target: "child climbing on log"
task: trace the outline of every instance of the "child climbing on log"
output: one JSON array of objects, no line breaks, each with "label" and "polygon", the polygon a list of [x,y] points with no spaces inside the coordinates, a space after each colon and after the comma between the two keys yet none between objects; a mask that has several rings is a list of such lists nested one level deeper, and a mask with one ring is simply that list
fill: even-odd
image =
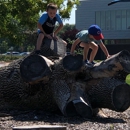
[{"label": "child climbing on log", "polygon": [[[96,63],[93,61],[97,53],[98,49],[98,44],[108,59],[110,57],[109,53],[105,45],[103,44],[102,39],[104,39],[104,37],[99,26],[97,25],[92,25],[87,29],[89,30],[83,30],[76,34],[76,38],[77,38],[72,45],[71,50],[71,54],[74,54],[74,51],[76,47],[76,45],[80,43],[80,46],[83,47],[84,47],[83,56],[83,60],[86,65],[91,66]],[[90,47],[92,50],[92,52],[91,52],[89,60],[87,58],[88,53],[89,49]]]},{"label": "child climbing on log", "polygon": [[[50,39],[57,39],[57,33],[62,29],[63,25],[63,23],[59,15],[58,13],[57,15],[57,5],[52,3],[48,4],[47,7],[46,12],[43,13],[39,20],[37,25],[38,27],[38,36],[37,40],[36,49],[35,53],[38,54],[40,54],[40,49],[43,39],[46,37]],[[58,28],[54,31],[56,20],[59,24]]]}]

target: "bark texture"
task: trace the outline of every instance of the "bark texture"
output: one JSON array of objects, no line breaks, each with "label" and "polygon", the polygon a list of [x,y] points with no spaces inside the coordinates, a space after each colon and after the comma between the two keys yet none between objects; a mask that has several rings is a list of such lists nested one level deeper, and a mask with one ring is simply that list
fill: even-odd
[{"label": "bark texture", "polygon": [[[49,40],[45,40],[41,48],[41,55],[35,55],[33,51],[29,56],[19,59],[9,64],[8,66],[0,68],[0,109],[23,109],[21,110],[30,109],[35,109],[51,111],[59,111],[66,116],[70,116],[79,115],[83,117],[91,118],[99,108],[108,108],[118,112],[122,112],[129,108],[130,104],[130,86],[125,83],[125,78],[130,72],[130,53],[124,50],[114,55],[110,58],[98,63],[91,68],[82,63],[82,56],[68,56],[64,57],[57,53],[52,50],[48,44]],[[62,42],[60,40],[60,45],[64,46]]]}]

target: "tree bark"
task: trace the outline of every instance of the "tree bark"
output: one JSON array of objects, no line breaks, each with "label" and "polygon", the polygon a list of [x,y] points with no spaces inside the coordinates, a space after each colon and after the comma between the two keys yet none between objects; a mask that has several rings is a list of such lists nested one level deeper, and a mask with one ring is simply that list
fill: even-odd
[{"label": "tree bark", "polygon": [[[25,109],[38,109],[50,111],[61,111],[64,116],[70,116],[79,115],[83,117],[91,118],[94,114],[95,109],[102,108],[108,108],[118,112],[122,112],[126,110],[130,105],[130,86],[125,83],[125,78],[130,72],[130,53],[127,51],[122,51],[114,55],[110,58],[98,63],[91,68],[87,67],[82,61],[82,56],[67,56],[62,58],[49,47],[44,43],[41,48],[41,55],[35,55],[33,51],[29,56],[17,60],[13,62],[7,66],[0,69],[0,109],[16,109],[16,108],[24,110]],[[48,43],[50,40],[46,42]]]},{"label": "tree bark", "polygon": [[115,111],[120,112],[122,112],[129,108],[130,104],[130,86],[127,84],[126,83],[114,78],[104,78],[100,79],[96,79],[99,81],[96,81],[92,80],[87,83],[87,86],[90,86],[90,89],[86,91],[89,96],[91,101],[90,101],[93,108],[108,108]]}]

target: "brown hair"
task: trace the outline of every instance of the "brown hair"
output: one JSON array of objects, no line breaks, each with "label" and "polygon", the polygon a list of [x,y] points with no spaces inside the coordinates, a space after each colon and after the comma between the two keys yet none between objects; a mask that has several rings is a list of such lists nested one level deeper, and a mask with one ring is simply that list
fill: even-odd
[{"label": "brown hair", "polygon": [[58,8],[56,4],[52,3],[49,3],[47,6],[47,12],[49,8],[50,9],[56,9],[57,11],[57,7]]}]

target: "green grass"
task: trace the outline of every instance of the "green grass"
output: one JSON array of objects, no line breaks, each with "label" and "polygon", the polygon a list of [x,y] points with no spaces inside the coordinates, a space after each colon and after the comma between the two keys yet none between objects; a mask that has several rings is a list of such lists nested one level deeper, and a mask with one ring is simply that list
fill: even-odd
[{"label": "green grass", "polygon": [[126,83],[130,85],[130,74],[128,75],[127,75],[126,79]]},{"label": "green grass", "polygon": [[17,59],[21,58],[23,56],[17,56],[5,55],[0,55],[0,61],[10,62]]}]

